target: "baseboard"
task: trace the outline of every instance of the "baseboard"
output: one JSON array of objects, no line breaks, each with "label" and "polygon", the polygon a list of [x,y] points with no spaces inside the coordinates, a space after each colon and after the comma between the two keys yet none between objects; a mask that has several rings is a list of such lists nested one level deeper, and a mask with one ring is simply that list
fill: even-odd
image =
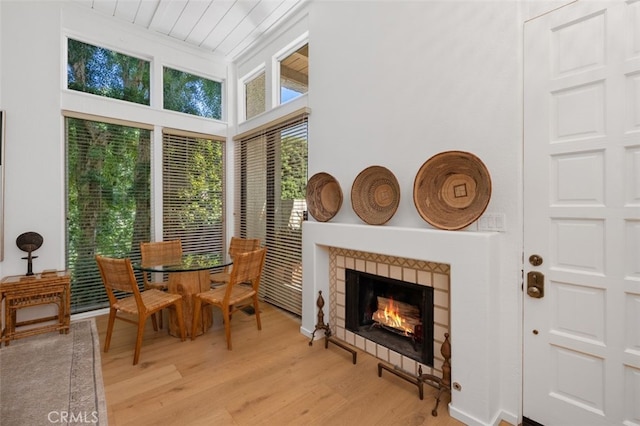
[{"label": "baseboard", "polygon": [[[497,412],[491,420],[487,422],[480,421],[480,420],[461,411],[454,408],[449,402],[449,412],[450,416],[462,422],[466,425],[471,426],[499,426],[501,421],[507,422],[513,425],[518,425],[518,417],[508,412],[502,411]],[[532,426],[537,426],[535,425],[529,425]]]},{"label": "baseboard", "polygon": [[486,423],[479,420],[478,419],[463,412],[454,407],[450,402],[448,406],[450,416],[457,420],[461,421],[463,423],[468,426],[494,426],[490,423]]},{"label": "baseboard", "polygon": [[519,423],[519,418],[518,416],[511,413],[505,411],[501,411],[497,417],[494,422],[494,425],[497,426],[499,425],[501,421],[503,421],[507,422],[512,425],[518,425]]},{"label": "baseboard", "polygon": [[[313,333],[313,330],[309,330],[301,326],[300,329],[300,333],[306,337],[310,339]],[[318,340],[318,336],[316,335],[314,340]],[[321,337],[323,337],[322,335]]]}]

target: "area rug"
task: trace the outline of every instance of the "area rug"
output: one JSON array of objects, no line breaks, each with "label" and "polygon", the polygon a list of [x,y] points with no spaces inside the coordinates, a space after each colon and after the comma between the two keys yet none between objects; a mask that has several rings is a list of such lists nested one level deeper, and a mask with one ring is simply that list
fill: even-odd
[{"label": "area rug", "polygon": [[108,425],[101,366],[99,339],[95,321],[91,319],[71,323],[69,334],[49,333],[12,341],[9,347],[3,346],[0,350],[0,425],[24,426],[45,425],[70,425],[81,424]]}]

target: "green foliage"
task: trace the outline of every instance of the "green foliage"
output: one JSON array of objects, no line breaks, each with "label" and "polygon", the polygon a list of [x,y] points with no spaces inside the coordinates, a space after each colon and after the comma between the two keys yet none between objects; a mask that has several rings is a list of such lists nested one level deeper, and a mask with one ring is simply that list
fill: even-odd
[{"label": "green foliage", "polygon": [[294,136],[283,137],[281,145],[281,199],[286,200],[304,199],[306,195],[307,169],[307,146],[306,137]]},{"label": "green foliage", "polygon": [[[67,264],[72,273],[72,312],[80,312],[107,306],[107,301],[95,260],[95,254],[124,257],[138,257],[140,241],[150,241],[151,218],[150,197],[150,156],[151,132],[147,130],[95,121],[67,118],[67,183],[68,201]],[[221,229],[223,213],[223,154],[221,142],[203,139],[192,139],[173,167],[182,176],[177,189],[165,202],[173,212],[163,214],[177,215],[184,240],[195,240],[211,229]],[[150,62],[75,40],[68,39],[67,85],[69,89],[145,105],[150,105]],[[220,83],[171,69],[164,69],[165,108],[206,117],[220,119],[222,115],[222,99]],[[165,217],[164,221],[174,221],[175,217]],[[163,180],[169,180],[165,169]]]},{"label": "green foliage", "polygon": [[163,78],[163,100],[165,109],[194,115],[209,118],[218,119],[222,119],[222,86],[220,82],[207,79],[184,72],[166,67],[164,67]]},{"label": "green foliage", "polygon": [[103,48],[84,43],[69,38],[68,44],[67,83],[69,89],[146,105],[150,105],[150,62]]},{"label": "green foliage", "polygon": [[166,233],[178,232],[183,242],[183,247],[190,244],[196,246],[203,244],[208,245],[207,240],[221,238],[223,215],[223,142],[208,139],[165,135],[163,150],[163,196],[165,231],[165,237],[174,237]]},{"label": "green foliage", "polygon": [[140,241],[148,240],[150,235],[149,219],[140,221],[140,217],[148,217],[150,184],[149,173],[150,132],[146,130],[80,119],[67,118],[68,226],[68,266],[72,273],[72,306],[75,311],[106,304],[106,294],[99,290],[102,286],[94,258],[96,254],[127,257],[136,252]]}]

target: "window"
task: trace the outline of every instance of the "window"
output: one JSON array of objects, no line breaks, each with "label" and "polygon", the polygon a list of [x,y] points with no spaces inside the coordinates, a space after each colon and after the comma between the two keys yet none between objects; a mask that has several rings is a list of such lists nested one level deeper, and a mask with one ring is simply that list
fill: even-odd
[{"label": "window", "polygon": [[248,81],[244,84],[245,90],[245,118],[248,119],[253,117],[261,113],[265,112],[266,106],[265,98],[266,96],[266,82],[265,73],[263,70],[262,72]]},{"label": "window", "polygon": [[166,67],[164,67],[163,78],[163,103],[164,109],[175,111],[198,116],[220,120],[222,117],[222,85],[220,82],[193,75],[185,72]]},{"label": "window", "polygon": [[278,123],[272,123],[269,128],[237,138],[236,153],[236,234],[248,238],[259,238],[268,247],[266,263],[261,281],[260,296],[266,301],[301,316],[302,268],[302,223],[306,208],[305,198],[307,175],[307,115],[304,111],[294,118]]},{"label": "window", "polygon": [[150,62],[100,47],[95,46],[68,38],[67,61],[67,88],[73,90],[150,106]]},{"label": "window", "polygon": [[168,129],[163,136],[163,240],[181,239],[184,252],[218,252],[223,254],[224,238],[224,168],[223,164],[224,154],[222,137],[217,139],[210,136],[188,134]]},{"label": "window", "polygon": [[77,313],[107,307],[108,301],[95,259],[96,254],[120,257],[139,257],[139,243],[150,239],[150,150],[151,130],[67,116],[65,120],[66,126],[67,172],[67,268],[72,271],[71,284],[71,311]]},{"label": "window", "polygon": [[[213,119],[222,119],[222,83],[169,68],[163,68],[163,75],[153,75],[154,82],[163,78],[163,85],[150,86],[151,74],[156,68],[148,61],[68,38],[67,51],[67,90],[62,95],[73,97],[72,91],[79,91],[104,97],[85,97],[87,111],[96,113],[94,106],[108,103],[115,116],[124,117],[123,108],[134,123],[107,117],[98,117],[85,113],[65,111],[67,159],[67,266],[72,272],[71,302],[73,314],[107,307],[108,303],[95,259],[95,254],[140,259],[139,244],[143,241],[181,238],[185,252],[221,252],[224,244],[223,138],[165,129],[163,139],[164,163],[151,165],[151,145],[153,125],[144,123],[148,118],[150,108],[132,108],[120,100],[151,106],[150,97],[158,100],[163,96],[164,109],[157,107],[154,116],[160,124],[168,119],[187,129],[194,117],[178,116],[171,110]],[[151,170],[158,171],[153,175],[163,181],[163,211],[151,211]],[[163,235],[152,235],[152,214],[163,227]]]},{"label": "window", "polygon": [[308,92],[308,65],[309,49],[307,43],[292,53],[280,60],[280,104],[284,103]]}]

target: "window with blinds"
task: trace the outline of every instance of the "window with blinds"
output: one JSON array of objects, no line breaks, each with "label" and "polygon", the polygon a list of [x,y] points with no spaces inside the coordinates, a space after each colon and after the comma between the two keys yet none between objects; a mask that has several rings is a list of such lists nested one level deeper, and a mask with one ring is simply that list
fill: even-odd
[{"label": "window with blinds", "polygon": [[236,162],[235,166],[236,180],[236,235],[248,238],[260,238],[263,246],[267,247],[267,257],[261,281],[260,296],[265,301],[301,316],[302,268],[302,222],[306,213],[305,195],[307,176],[307,115],[305,111],[261,129],[236,137]]},{"label": "window with blinds", "polygon": [[96,254],[118,257],[139,257],[139,243],[150,239],[150,150],[151,130],[117,123],[90,120],[67,116],[65,120],[67,157],[67,267],[71,272],[71,313],[80,313],[109,306],[95,258]]},{"label": "window with blinds", "polygon": [[166,129],[163,134],[163,240],[181,239],[184,253],[224,253],[224,138],[190,133]]}]

